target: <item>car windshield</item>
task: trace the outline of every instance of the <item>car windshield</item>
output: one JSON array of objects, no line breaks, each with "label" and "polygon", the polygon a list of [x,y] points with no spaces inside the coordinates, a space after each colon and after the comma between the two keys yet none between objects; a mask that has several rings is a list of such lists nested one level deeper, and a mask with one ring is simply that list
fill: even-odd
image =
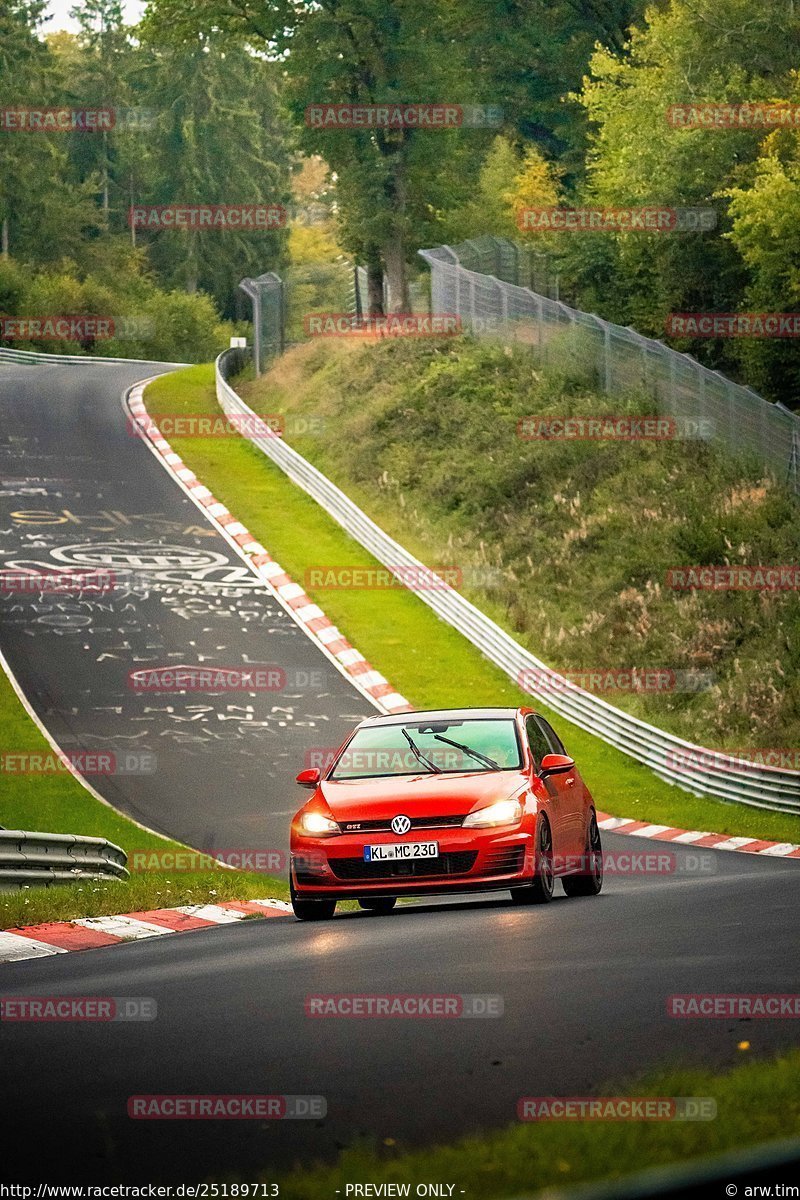
[{"label": "car windshield", "polygon": [[454,721],[416,721],[362,728],[356,731],[327,778],[333,781],[378,777],[520,769],[521,757],[515,721],[511,718],[494,719],[469,719]]}]

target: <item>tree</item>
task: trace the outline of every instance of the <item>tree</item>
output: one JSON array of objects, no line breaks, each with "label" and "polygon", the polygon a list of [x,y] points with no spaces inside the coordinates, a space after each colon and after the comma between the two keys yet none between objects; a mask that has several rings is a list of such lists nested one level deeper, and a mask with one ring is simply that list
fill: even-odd
[{"label": "tree", "polygon": [[[595,52],[578,98],[589,119],[591,131],[586,184],[573,193],[572,200],[607,207],[648,204],[667,206],[711,206],[717,210],[718,228],[710,233],[649,234],[578,233],[565,239],[562,268],[579,282],[578,296],[599,299],[591,277],[600,266],[602,315],[662,338],[665,318],[670,311],[732,311],[739,306],[748,282],[747,267],[731,238],[727,203],[730,187],[750,187],[764,134],[756,130],[671,129],[667,119],[668,106],[702,101],[735,103],[789,97],[800,39],[800,11],[781,0],[766,0],[754,9],[749,0],[673,0],[661,7],[651,7],[642,26],[634,29],[622,50],[600,47]],[[701,342],[682,346],[716,365],[737,366],[736,348]]]},{"label": "tree", "polygon": [[189,9],[179,0],[154,0],[146,23],[161,40],[182,31],[224,29],[259,45],[284,63],[289,107],[297,122],[302,149],[323,156],[335,175],[342,244],[368,268],[371,309],[381,311],[381,274],[387,273],[392,308],[398,310],[408,306],[407,260],[438,226],[440,211],[466,198],[488,138],[478,130],[360,129],[320,128],[304,123],[308,105],[347,103],[369,105],[391,102],[440,103],[471,99],[460,43],[453,35],[452,14],[444,0],[398,0],[387,6],[384,0],[320,0],[315,4],[268,3],[246,0],[201,0]]},{"label": "tree", "polygon": [[[77,81],[81,101],[84,105],[110,109],[116,112],[128,104],[127,74],[131,57],[129,35],[125,28],[122,0],[84,0],[70,10],[70,16],[79,23],[78,43],[83,52],[80,58]],[[96,171],[100,175],[102,194],[102,211],[107,224],[109,217],[109,191],[114,157],[112,147],[114,135],[104,127],[97,138],[73,134],[73,157],[83,159],[83,177]]]},{"label": "tree", "polygon": [[[749,271],[749,282],[742,302],[747,309],[758,312],[800,312],[800,137],[796,132],[774,132],[765,140],[755,166],[755,176],[749,185],[729,189],[731,228],[727,238],[741,256]],[[790,407],[797,408],[800,391],[800,348],[796,341],[766,339],[737,342],[738,352],[751,384],[767,395],[782,400]],[[799,85],[794,91],[794,103],[800,102]]]},{"label": "tree", "polygon": [[579,106],[568,99],[579,88],[596,44],[621,53],[631,25],[643,16],[644,0],[461,0],[454,8],[456,34],[465,44],[472,79],[481,100],[503,107],[505,131],[520,148],[532,143],[550,160],[558,159],[568,179],[582,176],[585,150],[586,120]]},{"label": "tree", "polygon": [[[21,258],[31,257],[35,261],[53,261],[62,256],[77,253],[83,239],[97,227],[90,188],[64,188],[67,167],[65,133],[7,129],[0,136],[0,252],[5,259],[12,253]],[[0,109],[44,108],[60,102],[56,65],[44,41],[38,35],[45,8],[44,0],[7,0],[0,8]]]},{"label": "tree", "polygon": [[[288,206],[290,165],[286,125],[279,111],[277,67],[223,36],[195,34],[152,47],[152,58],[146,70],[148,100],[159,113],[150,139],[155,175],[150,197],[137,196],[137,202],[158,205],[200,203],[226,205],[253,204]],[[279,265],[285,255],[285,230],[201,230],[189,228],[141,235],[157,273],[167,286],[205,290],[214,296],[227,315],[235,315],[237,282],[245,276],[260,274]]]}]

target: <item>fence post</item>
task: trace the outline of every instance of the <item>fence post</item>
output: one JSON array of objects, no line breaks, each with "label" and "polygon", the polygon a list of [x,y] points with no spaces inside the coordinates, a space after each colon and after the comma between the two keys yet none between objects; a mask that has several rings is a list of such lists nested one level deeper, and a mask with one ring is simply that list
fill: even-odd
[{"label": "fence post", "polygon": [[496,279],[495,282],[500,293],[500,303],[504,333],[507,333],[509,324],[508,307],[508,288],[506,284]]},{"label": "fence post", "polygon": [[253,358],[255,376],[260,378],[262,362],[262,340],[261,303],[260,291],[255,281],[246,277],[238,286],[252,302],[253,318]]},{"label": "fence post", "polygon": [[796,429],[792,429],[792,444],[786,482],[796,493],[800,494],[800,432]]},{"label": "fence post", "polygon": [[263,330],[261,292],[256,288],[253,294],[254,348],[254,366],[256,377],[260,377],[262,373],[263,361]]},{"label": "fence post", "polygon": [[356,263],[353,267],[354,281],[354,304],[356,321],[360,321],[362,316],[362,308],[360,292],[359,269]]},{"label": "fence post", "polygon": [[604,389],[607,395],[611,395],[611,329],[609,323],[603,319],[604,347]]}]

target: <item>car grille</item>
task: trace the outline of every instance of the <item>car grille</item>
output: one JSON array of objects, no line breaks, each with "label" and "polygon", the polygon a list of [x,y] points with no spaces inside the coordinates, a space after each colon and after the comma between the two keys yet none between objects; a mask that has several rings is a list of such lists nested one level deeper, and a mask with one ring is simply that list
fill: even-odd
[{"label": "car grille", "polygon": [[[461,826],[466,814],[456,814],[458,815],[415,817],[410,818],[411,824],[411,829],[450,827]],[[338,821],[344,833],[363,832],[391,831],[391,818],[355,821],[350,822],[343,820]]]},{"label": "car grille", "polygon": [[518,873],[522,870],[525,850],[524,846],[510,846],[491,851],[486,855],[485,868],[482,873],[488,875],[501,875]]},{"label": "car grille", "polygon": [[477,851],[463,851],[443,854],[433,859],[395,860],[367,862],[360,858],[331,858],[328,864],[336,877],[345,880],[362,880],[452,875],[464,874],[472,868],[477,857]]}]

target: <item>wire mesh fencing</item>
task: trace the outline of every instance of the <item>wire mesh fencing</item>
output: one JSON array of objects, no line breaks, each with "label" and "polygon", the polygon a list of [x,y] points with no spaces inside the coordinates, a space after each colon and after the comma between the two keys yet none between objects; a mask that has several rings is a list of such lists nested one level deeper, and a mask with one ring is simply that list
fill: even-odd
[{"label": "wire mesh fencing", "polygon": [[341,255],[336,261],[290,265],[279,275],[273,272],[242,280],[238,287],[251,299],[253,308],[253,363],[256,376],[261,375],[271,361],[289,347],[306,340],[309,335],[309,321],[314,316],[357,313],[357,294],[356,271],[354,264]]},{"label": "wire mesh fencing", "polygon": [[570,362],[583,368],[603,393],[619,397],[627,393],[651,397],[658,413],[675,419],[695,435],[724,446],[729,452],[754,458],[762,468],[800,494],[800,418],[782,405],[769,402],[748,387],[735,383],[689,356],[635,331],[573,308],[531,287],[536,269],[553,278],[548,265],[533,264],[525,248],[503,239],[486,237],[451,246],[444,245],[419,252],[431,270],[431,311],[458,315],[463,329],[477,336],[497,336],[526,345],[541,364]]}]

